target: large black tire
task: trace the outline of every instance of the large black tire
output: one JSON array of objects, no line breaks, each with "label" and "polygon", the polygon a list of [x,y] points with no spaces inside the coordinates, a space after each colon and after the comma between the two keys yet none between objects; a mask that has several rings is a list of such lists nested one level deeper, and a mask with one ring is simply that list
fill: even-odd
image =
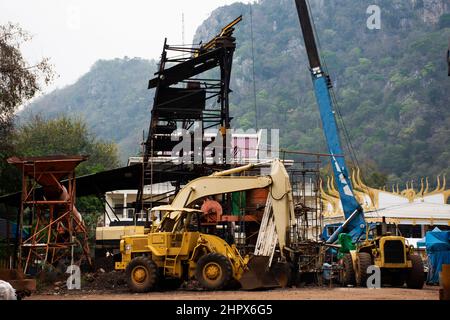
[{"label": "large black tire", "polygon": [[357,285],[361,286],[362,287],[366,287],[367,285],[367,280],[369,276],[367,272],[368,267],[372,265],[372,258],[370,254],[366,252],[359,252],[358,255],[358,273],[356,279],[357,277]]},{"label": "large black tire", "polygon": [[232,267],[230,261],[224,256],[220,254],[216,253],[210,253],[203,256],[198,260],[196,270],[195,276],[199,283],[204,289],[211,290],[219,290],[225,288],[230,282],[232,278]]},{"label": "large black tire", "polygon": [[424,284],[424,267],[422,259],[419,255],[411,255],[410,258],[412,262],[412,267],[407,273],[406,283],[408,288],[415,289],[422,289]]},{"label": "large black tire", "polygon": [[354,271],[352,259],[351,254],[347,253],[348,254],[345,254],[342,260],[343,266],[342,274],[341,279],[341,284],[344,286],[352,285],[352,286],[356,285],[355,271]]},{"label": "large black tire", "polygon": [[146,257],[141,256],[135,258],[131,260],[126,269],[126,273],[127,281],[129,288],[134,292],[140,293],[149,291],[155,288],[158,282],[158,274],[157,265],[153,261]]}]

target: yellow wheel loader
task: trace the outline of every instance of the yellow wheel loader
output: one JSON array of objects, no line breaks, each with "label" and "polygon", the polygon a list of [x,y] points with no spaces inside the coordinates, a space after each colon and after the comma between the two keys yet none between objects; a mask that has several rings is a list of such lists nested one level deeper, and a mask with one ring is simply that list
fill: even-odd
[{"label": "yellow wheel loader", "polygon": [[164,218],[155,231],[147,234],[127,236],[122,239],[120,246],[122,254],[122,261],[116,263],[116,269],[125,269],[129,286],[132,291],[139,292],[144,292],[155,288],[158,284],[167,279],[190,279],[195,277],[199,282],[201,286],[207,289],[222,289],[231,283],[232,279],[239,280],[246,268],[247,260],[243,259],[234,245],[229,245],[222,239],[216,236],[200,233],[200,220],[203,213],[199,210],[186,208],[177,209],[166,206]]},{"label": "yellow wheel loader", "polygon": [[[366,238],[344,254],[342,261],[342,275],[341,279],[343,285],[349,285],[366,286],[368,278],[371,275],[366,272],[371,265],[380,268],[381,284],[388,284],[394,287],[401,287],[406,283],[407,287],[413,289],[422,289],[424,282],[424,266],[421,256],[414,253],[414,247],[410,246],[405,238],[396,234],[396,225],[387,225],[384,221],[371,226],[367,226]],[[346,236],[341,233],[340,242],[346,242],[341,239]]]},{"label": "yellow wheel loader", "polygon": [[[276,287],[285,281],[282,274],[279,282],[272,271],[292,262],[294,250],[290,249],[288,244],[290,228],[295,222],[292,192],[287,172],[281,161],[273,160],[271,164],[271,174],[267,176],[233,176],[232,174],[241,173],[257,165],[248,165],[220,172],[193,180],[180,190],[170,205],[156,207],[151,210],[153,216],[159,215],[163,218],[148,233],[123,236],[120,242],[121,261],[115,264],[116,269],[126,271],[129,286],[132,291],[143,292],[151,290],[167,280],[172,279],[186,280],[196,279],[203,288],[211,290],[223,289],[234,283],[239,283],[243,289],[254,289],[262,287]],[[202,211],[187,206],[207,196],[266,187],[270,189],[269,195],[254,255],[242,257],[234,244],[230,245],[223,239],[211,234],[203,233],[201,223]]]}]

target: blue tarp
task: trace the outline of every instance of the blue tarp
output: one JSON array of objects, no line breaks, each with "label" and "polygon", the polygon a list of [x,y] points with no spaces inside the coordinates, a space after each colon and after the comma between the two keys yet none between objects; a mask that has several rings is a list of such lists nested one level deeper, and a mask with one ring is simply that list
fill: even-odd
[{"label": "blue tarp", "polygon": [[429,268],[427,283],[438,284],[439,282],[439,274],[442,269],[442,264],[450,264],[450,231],[442,231],[436,227],[434,230],[426,233],[425,239],[426,251],[428,256]]},{"label": "blue tarp", "polygon": [[[17,224],[13,222],[0,218],[0,240],[6,239],[8,236],[10,240],[14,240],[16,237],[17,228]],[[28,233],[25,229],[22,232],[22,236],[25,240],[28,236]]]}]

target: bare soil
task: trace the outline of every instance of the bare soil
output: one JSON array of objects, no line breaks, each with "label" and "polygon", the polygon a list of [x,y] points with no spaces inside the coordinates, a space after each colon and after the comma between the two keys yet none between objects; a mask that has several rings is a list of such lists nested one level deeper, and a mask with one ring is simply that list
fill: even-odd
[{"label": "bare soil", "polygon": [[142,294],[133,293],[128,290],[124,273],[115,271],[109,272],[99,272],[83,274],[81,280],[81,290],[68,290],[66,286],[67,274],[57,279],[60,281],[43,281],[39,283],[37,292],[26,298],[32,300],[152,300],[217,300],[221,299],[232,300],[359,300],[439,300],[439,286],[426,286],[421,290],[385,287],[378,289],[374,289],[347,287],[307,286],[295,288],[254,291],[235,290],[231,291],[206,291],[199,289],[194,282],[184,283],[179,289],[173,290],[169,288]]},{"label": "bare soil", "polygon": [[433,286],[426,286],[421,290],[416,290],[404,288],[390,288],[386,287],[380,289],[329,287],[311,287],[280,289],[261,291],[245,291],[241,290],[233,291],[215,291],[211,292],[195,290],[180,289],[172,291],[167,291],[151,292],[143,294],[130,293],[126,287],[120,286],[114,289],[99,289],[63,290],[39,292],[26,299],[35,300],[58,300],[62,299],[67,300],[217,300],[221,299],[230,300],[406,300],[439,300],[439,287]]}]

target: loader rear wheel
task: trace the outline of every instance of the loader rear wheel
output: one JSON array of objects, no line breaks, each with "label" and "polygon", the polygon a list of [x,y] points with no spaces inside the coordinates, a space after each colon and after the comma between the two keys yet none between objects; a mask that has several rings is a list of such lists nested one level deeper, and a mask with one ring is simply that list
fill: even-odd
[{"label": "loader rear wheel", "polygon": [[348,254],[345,254],[342,260],[343,266],[343,268],[341,278],[341,283],[343,286],[354,285],[356,284],[355,273],[353,266],[353,264],[351,254],[347,253]]},{"label": "loader rear wheel", "polygon": [[143,292],[147,292],[155,288],[157,283],[158,277],[158,273],[156,264],[151,260],[145,257],[136,257],[129,263],[126,269],[127,282],[130,289],[134,292],[142,293]]},{"label": "loader rear wheel", "polygon": [[206,289],[211,290],[218,290],[222,289],[227,286],[232,278],[232,268],[231,264],[228,259],[224,256],[220,254],[216,253],[210,253],[203,256],[198,260],[196,270],[195,276],[201,286]]},{"label": "loader rear wheel", "polygon": [[369,276],[367,272],[368,267],[372,265],[372,258],[370,254],[366,252],[359,252],[358,255],[358,266],[357,283],[359,286],[366,287],[367,285],[367,280]]},{"label": "loader rear wheel", "polygon": [[415,289],[422,289],[424,284],[424,268],[422,258],[418,255],[411,255],[410,257],[412,264],[412,268],[408,271],[407,276],[406,283],[408,288]]}]

